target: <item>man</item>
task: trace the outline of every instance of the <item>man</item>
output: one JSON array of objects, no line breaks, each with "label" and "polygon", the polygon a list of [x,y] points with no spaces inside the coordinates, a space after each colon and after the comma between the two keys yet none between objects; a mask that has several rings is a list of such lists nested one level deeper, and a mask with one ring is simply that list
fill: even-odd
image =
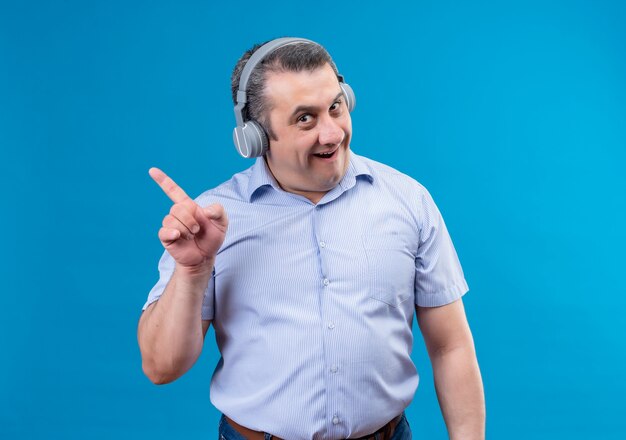
[{"label": "man", "polygon": [[234,138],[239,151],[246,156],[260,155],[255,165],[193,201],[162,171],[152,168],[149,173],[174,203],[158,234],[166,251],[160,263],[160,280],[151,291],[139,323],[138,336],[145,374],[156,384],[169,383],[184,374],[198,359],[209,324],[214,324],[217,344],[222,356],[211,382],[211,401],[223,414],[219,429],[221,439],[341,439],[345,438],[410,439],[411,435],[404,413],[417,388],[418,376],[409,354],[413,343],[411,325],[414,309],[431,358],[440,405],[451,439],[484,439],[484,399],[477,361],[461,298],[468,288],[444,222],[428,192],[416,181],[388,167],[350,152],[352,93],[323,47],[304,39],[278,39],[250,50],[241,58],[233,74],[233,95],[238,125]]}]

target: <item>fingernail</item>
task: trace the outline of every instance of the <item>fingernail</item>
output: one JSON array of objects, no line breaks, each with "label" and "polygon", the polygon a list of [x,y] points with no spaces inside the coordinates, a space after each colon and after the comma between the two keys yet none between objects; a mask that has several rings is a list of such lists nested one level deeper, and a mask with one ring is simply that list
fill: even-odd
[{"label": "fingernail", "polygon": [[200,229],[199,225],[194,225],[191,230],[194,234],[198,233]]}]

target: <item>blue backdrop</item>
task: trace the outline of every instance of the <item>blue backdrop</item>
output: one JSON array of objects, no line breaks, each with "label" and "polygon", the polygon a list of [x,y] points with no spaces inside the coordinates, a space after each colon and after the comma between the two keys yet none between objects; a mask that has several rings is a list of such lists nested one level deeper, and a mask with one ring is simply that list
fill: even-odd
[{"label": "blue backdrop", "polygon": [[[135,333],[141,307],[157,275],[156,264],[162,249],[155,234],[170,203],[146,173],[150,166],[160,166],[194,196],[251,164],[237,156],[230,139],[234,121],[229,86],[230,72],[239,55],[253,43],[284,35],[306,36],[325,45],[356,92],[359,101],[353,116],[353,149],[413,176],[430,189],[446,219],[472,291],[465,298],[485,384],[489,439],[625,439],[626,290],[623,281],[626,211],[626,5],[619,1],[484,1],[287,2],[131,1],[48,1],[0,2],[0,169],[1,189],[0,424],[0,438],[215,438],[218,413],[209,402],[208,383],[218,356],[211,332],[201,359],[187,375],[171,385],[155,387],[142,375]],[[445,428],[436,400],[429,363],[419,336],[413,349],[422,384],[407,413],[416,438],[445,438]]]}]

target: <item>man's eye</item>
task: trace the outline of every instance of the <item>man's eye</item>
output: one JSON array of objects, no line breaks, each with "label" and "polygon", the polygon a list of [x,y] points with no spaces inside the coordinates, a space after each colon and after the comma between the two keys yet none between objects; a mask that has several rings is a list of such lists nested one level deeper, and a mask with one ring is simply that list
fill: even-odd
[{"label": "man's eye", "polygon": [[303,114],[305,115],[301,115],[298,119],[298,122],[304,123],[308,123],[311,122],[312,118],[311,115],[307,114]]},{"label": "man's eye", "polygon": [[341,104],[341,101],[339,100],[337,101],[331,105],[330,110],[331,111],[335,111],[339,109]]}]

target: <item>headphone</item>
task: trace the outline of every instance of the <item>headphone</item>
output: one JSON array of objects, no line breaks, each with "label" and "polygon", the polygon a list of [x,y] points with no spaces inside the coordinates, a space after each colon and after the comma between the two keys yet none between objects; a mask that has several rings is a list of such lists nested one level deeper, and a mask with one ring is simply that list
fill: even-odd
[{"label": "headphone", "polygon": [[[303,43],[318,44],[313,41],[301,38],[278,38],[265,44],[255,51],[246,63],[240,77],[234,110],[236,122],[236,126],[233,132],[233,138],[236,149],[244,158],[252,158],[264,155],[268,149],[270,140],[259,122],[253,120],[244,121],[243,114],[243,109],[247,102],[247,97],[246,93],[248,80],[254,69],[264,58],[279,48],[290,44]],[[349,113],[354,109],[356,101],[354,93],[351,87],[345,82],[342,75],[337,74],[339,84],[344,96]]]}]

